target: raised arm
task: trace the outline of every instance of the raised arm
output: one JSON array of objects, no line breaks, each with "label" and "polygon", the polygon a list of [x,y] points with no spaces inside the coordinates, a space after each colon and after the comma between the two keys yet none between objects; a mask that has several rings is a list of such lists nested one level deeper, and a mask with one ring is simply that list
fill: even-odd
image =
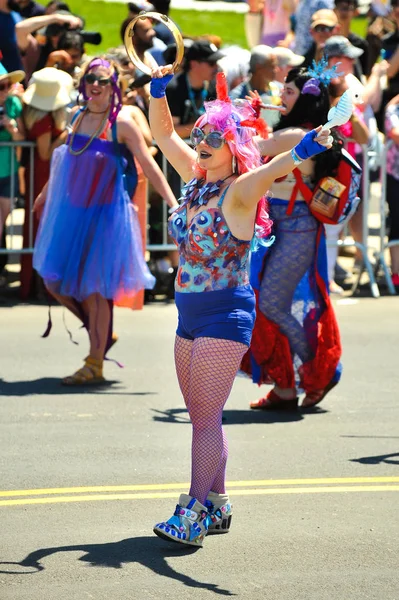
[{"label": "raised arm", "polygon": [[306,131],[297,127],[296,129],[290,129],[278,131],[272,134],[266,139],[260,137],[256,139],[261,156],[276,156],[291,149],[302,140],[306,133]]},{"label": "raised arm", "polygon": [[171,115],[165,94],[166,85],[171,79],[170,68],[166,67],[157,68],[153,73],[153,78],[151,82],[151,95],[149,113],[149,120],[152,133],[157,144],[167,159],[176,170],[185,182],[189,181],[193,176],[193,172],[192,168],[196,158],[196,152],[192,149],[179,137],[174,128],[173,120]]},{"label": "raised arm", "polygon": [[118,139],[126,144],[132,154],[136,157],[140,164],[146,177],[150,180],[155,189],[167,203],[169,207],[173,208],[178,206],[177,201],[165,177],[150,153],[143,136],[140,130],[134,121],[125,113],[121,112],[118,118]]},{"label": "raised arm", "polygon": [[365,104],[370,104],[370,105],[374,112],[378,112],[381,106],[383,94],[383,82],[385,78],[389,64],[385,59],[379,63],[376,63],[373,67],[364,89],[363,96],[363,100]]},{"label": "raised arm", "polygon": [[83,24],[81,20],[73,15],[66,15],[55,14],[51,15],[46,15],[28,18],[19,22],[15,26],[16,38],[19,49],[23,51],[28,47],[29,35],[42,28],[46,27],[51,24],[56,23],[62,25],[67,25],[72,29],[82,27]]},{"label": "raised arm", "polygon": [[234,201],[245,206],[250,210],[256,205],[261,197],[265,195],[267,191],[275,180],[280,177],[286,175],[302,162],[330,148],[332,144],[332,140],[329,130],[323,130],[321,126],[305,134],[303,138],[291,151],[280,154],[274,158],[268,163],[252,171],[240,176],[236,181],[233,187]]}]

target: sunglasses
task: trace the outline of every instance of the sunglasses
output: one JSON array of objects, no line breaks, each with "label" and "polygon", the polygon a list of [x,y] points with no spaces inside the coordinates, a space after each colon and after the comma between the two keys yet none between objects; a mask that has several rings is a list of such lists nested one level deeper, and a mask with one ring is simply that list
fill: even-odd
[{"label": "sunglasses", "polygon": [[11,86],[12,85],[8,82],[4,82],[6,83],[0,83],[0,91],[4,91],[9,89]]},{"label": "sunglasses", "polygon": [[222,131],[212,131],[207,134],[205,134],[203,130],[197,127],[194,127],[191,132],[190,136],[190,140],[194,147],[198,146],[204,140],[208,146],[214,149],[220,149],[224,145],[225,141]]},{"label": "sunglasses", "polygon": [[333,26],[321,25],[317,25],[314,29],[315,32],[332,32],[334,28]]},{"label": "sunglasses", "polygon": [[87,73],[84,77],[85,82],[89,84],[93,84],[98,81],[99,86],[104,87],[110,83],[111,79],[108,77],[99,77],[92,73]]}]

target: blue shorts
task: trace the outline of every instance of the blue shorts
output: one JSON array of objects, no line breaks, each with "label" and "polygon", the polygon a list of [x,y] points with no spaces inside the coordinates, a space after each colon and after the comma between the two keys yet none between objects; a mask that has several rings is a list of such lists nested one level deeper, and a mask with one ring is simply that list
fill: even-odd
[{"label": "blue shorts", "polygon": [[18,174],[17,172],[12,176],[8,176],[0,179],[0,197],[11,198],[11,179],[14,178],[14,197],[18,197],[19,193],[19,185]]},{"label": "blue shorts", "polygon": [[255,320],[255,296],[251,285],[228,288],[222,290],[210,292],[187,293],[175,292],[175,301],[178,311],[178,326],[175,334],[185,339],[192,340],[199,337],[207,337],[230,340],[242,343],[249,347]]}]

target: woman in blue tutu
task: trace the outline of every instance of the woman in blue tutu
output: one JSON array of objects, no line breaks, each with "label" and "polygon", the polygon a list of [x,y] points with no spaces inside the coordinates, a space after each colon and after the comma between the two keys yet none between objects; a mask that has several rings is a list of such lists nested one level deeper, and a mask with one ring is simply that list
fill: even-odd
[{"label": "woman in blue tutu", "polygon": [[150,154],[143,137],[132,119],[121,110],[121,95],[117,67],[104,58],[95,58],[88,65],[81,79],[79,90],[85,100],[85,108],[76,110],[72,120],[72,131],[66,143],[53,152],[49,181],[35,202],[34,210],[39,211],[44,207],[34,253],[34,267],[42,277],[49,292],[82,321],[89,333],[90,352],[82,368],[62,381],[67,385],[85,385],[103,382],[103,358],[116,339],[112,337],[112,304],[123,298],[131,297],[143,288],[151,289],[155,282],[144,260],[137,214],[131,199],[138,181],[133,154],[160,195],[172,206],[177,204],[169,185]]}]

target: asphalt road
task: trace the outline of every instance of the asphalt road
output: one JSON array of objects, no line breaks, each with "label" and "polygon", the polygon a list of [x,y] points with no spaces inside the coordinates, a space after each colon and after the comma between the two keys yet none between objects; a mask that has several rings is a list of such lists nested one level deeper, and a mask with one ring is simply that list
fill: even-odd
[{"label": "asphalt road", "polygon": [[152,534],[152,524],[171,516],[180,491],[186,491],[189,476],[190,428],[173,369],[173,338],[176,315],[174,305],[152,304],[140,312],[116,311],[116,330],[121,336],[111,355],[126,364],[123,370],[112,363],[106,364],[106,375],[115,382],[111,386],[83,392],[60,387],[59,378],[76,370],[87,351],[85,337],[72,316],[66,319],[80,345],[69,343],[59,307],[53,311],[54,325],[49,339],[40,339],[47,317],[45,306],[4,306],[0,308],[1,347],[0,406],[0,563],[0,600],[210,599],[219,596],[273,600],[399,600],[399,516],[398,346],[399,330],[397,297],[345,299],[336,306],[344,342],[344,379],[314,414],[262,414],[248,410],[248,402],[261,392],[247,380],[238,377],[224,415],[230,445],[229,488],[234,505],[233,525],[230,534],[206,538],[203,550],[189,550],[161,540]]}]

